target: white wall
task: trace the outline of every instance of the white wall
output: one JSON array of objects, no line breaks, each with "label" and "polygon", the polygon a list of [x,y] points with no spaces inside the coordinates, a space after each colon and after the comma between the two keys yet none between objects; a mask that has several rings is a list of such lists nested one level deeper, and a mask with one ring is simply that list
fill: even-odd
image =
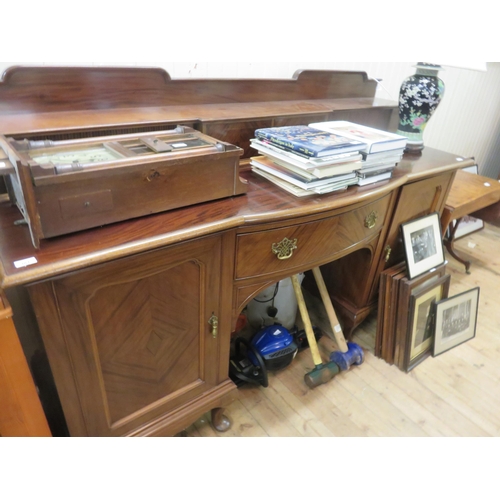
[{"label": "white wall", "polygon": [[[424,142],[428,146],[466,157],[474,157],[482,174],[495,178],[500,175],[500,63],[495,62],[487,64],[488,72],[477,72],[448,67],[439,73],[445,85],[445,95],[439,107],[430,121],[424,134]],[[211,62],[132,62],[128,63],[102,62],[54,63],[0,62],[0,72],[13,65],[45,65],[155,66],[165,68],[173,78],[291,78],[297,69],[340,69],[365,71],[369,77],[381,80],[377,89],[377,97],[397,101],[399,88],[403,79],[414,73],[414,63],[406,62]]]}]

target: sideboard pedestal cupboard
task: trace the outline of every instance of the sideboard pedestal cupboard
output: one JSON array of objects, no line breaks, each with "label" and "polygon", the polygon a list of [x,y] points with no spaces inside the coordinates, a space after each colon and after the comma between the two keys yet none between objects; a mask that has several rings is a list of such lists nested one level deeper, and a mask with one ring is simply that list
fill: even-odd
[{"label": "sideboard pedestal cupboard", "polygon": [[[70,436],[168,436],[176,434],[210,410],[214,427],[223,432],[232,424],[224,409],[238,390],[228,374],[231,337],[241,310],[263,289],[291,275],[319,266],[347,337],[376,308],[379,274],[404,258],[399,229],[402,223],[434,211],[441,213],[456,170],[474,162],[426,147],[420,155],[405,155],[390,180],[326,195],[297,198],[251,173],[247,158],[253,154],[247,143],[256,127],[271,124],[306,123],[338,117],[393,130],[395,104],[375,101],[374,84],[363,73],[339,72],[302,72],[289,81],[187,81],[181,87],[162,70],[101,68],[10,69],[0,86],[0,107],[3,137],[47,139],[89,134],[187,125],[244,149],[239,174],[246,187],[246,193],[42,240],[35,249],[27,225],[19,224],[20,212],[6,198],[0,205],[1,288],[24,298],[13,319],[25,309],[34,311],[30,334],[38,337],[47,355]],[[291,257],[280,261],[272,250],[273,245],[288,240],[297,241]],[[30,86],[42,85],[36,96],[28,92]],[[256,99],[255,89],[264,89]]]}]

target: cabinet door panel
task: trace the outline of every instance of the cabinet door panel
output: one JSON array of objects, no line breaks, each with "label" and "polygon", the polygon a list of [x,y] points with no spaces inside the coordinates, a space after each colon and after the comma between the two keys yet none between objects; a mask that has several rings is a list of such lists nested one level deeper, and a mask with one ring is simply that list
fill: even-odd
[{"label": "cabinet door panel", "polygon": [[401,224],[436,211],[442,213],[448,192],[450,188],[455,171],[442,174],[434,177],[408,184],[402,188],[387,238],[387,244],[391,249],[391,253],[389,258],[385,264],[384,268],[391,267],[399,262],[404,260],[404,247],[402,241],[400,228]]},{"label": "cabinet door panel", "polygon": [[62,330],[73,367],[73,372],[78,392],[72,404],[81,404],[89,435],[122,435],[169,411],[215,386],[217,378],[217,340],[212,337],[208,321],[213,311],[218,315],[219,302],[220,238],[209,239],[115,262],[53,282],[58,303]]},{"label": "cabinet door panel", "polygon": [[[191,301],[189,294],[182,293],[186,288],[197,289],[200,268],[194,262],[185,262],[165,272],[129,283],[111,285],[97,291],[88,303],[90,323],[94,329],[96,348],[99,358],[111,422],[115,422],[157,401],[166,395],[180,390],[187,384],[194,384],[199,378],[199,365],[191,361],[200,359],[199,330],[199,301]],[[113,325],[113,332],[110,336],[110,325]]]}]

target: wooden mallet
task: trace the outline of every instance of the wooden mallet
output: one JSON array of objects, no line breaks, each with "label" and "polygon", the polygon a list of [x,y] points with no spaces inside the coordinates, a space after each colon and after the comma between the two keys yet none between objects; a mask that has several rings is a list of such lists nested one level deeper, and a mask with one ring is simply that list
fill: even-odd
[{"label": "wooden mallet", "polygon": [[298,278],[295,274],[291,278],[299,309],[304,326],[315,368],[304,376],[304,381],[309,388],[314,388],[331,380],[334,376],[340,372],[340,368],[335,362],[323,363],[318,347],[310,319],[302,292]]}]

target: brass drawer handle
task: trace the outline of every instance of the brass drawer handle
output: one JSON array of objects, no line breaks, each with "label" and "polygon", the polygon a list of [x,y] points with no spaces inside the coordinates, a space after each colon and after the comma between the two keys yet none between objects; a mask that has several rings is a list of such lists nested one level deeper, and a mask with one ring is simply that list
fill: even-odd
[{"label": "brass drawer handle", "polygon": [[293,255],[293,251],[297,248],[297,239],[290,240],[285,237],[281,242],[272,244],[272,252],[276,255],[279,260],[284,260],[289,258]]},{"label": "brass drawer handle", "polygon": [[378,218],[378,214],[376,211],[372,211],[365,219],[365,227],[368,227],[366,228],[371,229],[375,227]]}]

